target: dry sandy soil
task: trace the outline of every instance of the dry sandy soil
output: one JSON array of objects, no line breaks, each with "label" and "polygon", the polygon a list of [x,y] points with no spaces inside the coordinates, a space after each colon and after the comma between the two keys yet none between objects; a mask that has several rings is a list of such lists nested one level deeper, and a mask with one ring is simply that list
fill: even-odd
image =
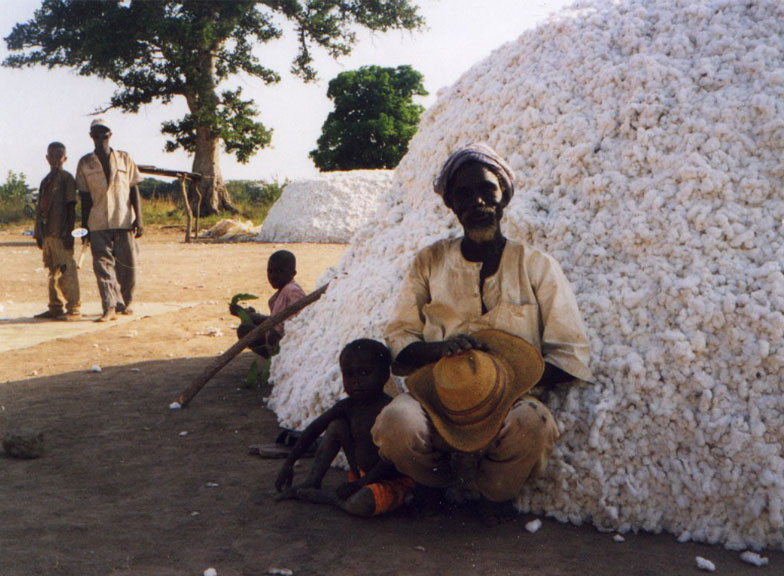
[{"label": "dry sandy soil", "polygon": [[[271,293],[265,278],[266,258],[281,245],[250,243],[235,244],[183,243],[181,231],[150,230],[142,240],[138,314],[121,322],[96,325],[89,320],[67,324],[31,320],[30,315],[45,308],[46,279],[35,244],[19,230],[0,232],[0,303],[5,308],[0,333],[0,434],[31,429],[44,432],[45,452],[40,459],[22,460],[0,454],[0,575],[197,576],[213,566],[219,576],[256,575],[287,569],[296,576],[328,574],[412,574],[665,575],[697,574],[695,555],[713,560],[720,575],[782,574],[784,553],[768,551],[770,566],[760,569],[741,562],[738,553],[707,545],[677,543],[672,535],[626,534],[624,543],[613,542],[613,535],[544,519],[542,528],[533,535],[525,530],[530,514],[487,528],[470,508],[416,503],[387,516],[367,520],[349,517],[337,509],[291,501],[275,503],[272,485],[280,462],[248,455],[247,445],[275,439],[277,419],[262,403],[269,390],[240,388],[254,355],[246,351],[221,371],[184,410],[170,411],[167,406],[219,354],[235,341],[226,303],[235,292],[253,292],[265,300]],[[322,271],[337,262],[345,246],[299,244],[286,246],[297,254],[300,284],[309,292]],[[80,275],[85,312],[96,316],[99,306],[89,255]],[[327,483],[336,486],[343,473],[332,470]]]}]

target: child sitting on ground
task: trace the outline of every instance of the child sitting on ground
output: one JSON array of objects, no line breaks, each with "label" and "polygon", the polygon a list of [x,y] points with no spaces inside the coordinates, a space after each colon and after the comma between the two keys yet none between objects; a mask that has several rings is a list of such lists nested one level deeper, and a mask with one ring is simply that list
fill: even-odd
[{"label": "child sitting on ground", "polygon": [[[268,260],[267,267],[267,277],[271,286],[277,290],[270,299],[268,303],[271,316],[277,314],[305,296],[304,291],[294,279],[296,275],[296,258],[294,254],[284,249],[273,253]],[[284,324],[280,323],[251,343],[249,348],[267,360],[279,350],[278,344],[284,335]],[[245,309],[253,324],[242,321],[237,330],[238,339],[242,338],[269,317],[259,313],[252,306]],[[229,310],[232,315],[240,317],[238,304],[230,304]]]},{"label": "child sitting on ground", "polygon": [[[335,505],[351,514],[365,517],[381,514],[398,508],[413,491],[415,484],[411,478],[401,476],[392,464],[381,459],[371,437],[370,431],[379,412],[393,399],[382,390],[390,375],[391,354],[383,344],[371,339],[358,339],[345,346],[339,358],[344,390],[349,397],[340,400],[306,427],[281,468],[275,483],[279,500],[291,498]],[[332,493],[321,490],[322,479],[342,447],[350,468],[349,481],[342,484]],[[321,433],[325,433],[319,444],[312,467],[302,483],[292,486],[294,465]]]},{"label": "child sitting on ground", "polygon": [[81,318],[80,292],[76,264],[73,255],[74,239],[71,234],[74,228],[76,197],[76,183],[74,177],[62,168],[67,158],[65,145],[59,142],[53,142],[48,146],[46,158],[50,166],[50,173],[41,181],[35,220],[34,235],[37,245],[43,252],[43,261],[48,270],[49,296],[48,310],[36,315],[35,318],[65,320],[77,320]]}]

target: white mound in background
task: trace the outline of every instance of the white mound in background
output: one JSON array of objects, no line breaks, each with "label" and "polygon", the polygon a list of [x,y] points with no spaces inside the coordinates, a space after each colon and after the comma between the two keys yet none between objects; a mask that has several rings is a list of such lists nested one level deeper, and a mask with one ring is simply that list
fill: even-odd
[{"label": "white mound in background", "polygon": [[294,242],[347,243],[358,228],[366,223],[374,214],[379,205],[381,197],[389,191],[392,179],[392,170],[356,170],[341,172],[327,172],[310,179],[295,180],[287,184],[281,196],[271,209],[256,240],[268,242]]},{"label": "white mound in background", "polygon": [[784,4],[779,0],[624,0],[580,5],[506,45],[467,72],[426,114],[377,217],[356,234],[323,299],[288,325],[282,355],[273,362],[271,405],[285,425],[302,426],[341,394],[337,357],[341,346],[355,337],[379,337],[397,287],[416,251],[440,237],[459,234],[458,225],[431,190],[431,182],[450,151],[473,140],[486,141],[508,159],[517,173],[517,192],[505,215],[506,234],[540,247],[558,258],[574,288],[591,337],[594,384],[574,385],[549,401],[563,433],[545,474],[524,491],[519,502],[524,509],[575,523],[590,522],[602,529],[668,531],[682,538],[721,543],[729,547],[784,547],[784,181]]}]

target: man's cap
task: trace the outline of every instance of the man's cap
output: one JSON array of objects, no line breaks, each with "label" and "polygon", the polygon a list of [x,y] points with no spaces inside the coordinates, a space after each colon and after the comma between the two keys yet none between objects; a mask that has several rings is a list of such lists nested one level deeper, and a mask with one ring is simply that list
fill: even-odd
[{"label": "man's cap", "polygon": [[103,119],[101,118],[97,118],[92,121],[90,125],[90,129],[91,131],[96,128],[101,127],[102,127],[110,131],[111,131],[111,129],[107,122]]},{"label": "man's cap", "polygon": [[544,372],[544,361],[539,351],[524,339],[500,330],[488,329],[473,333],[472,337],[488,349],[484,351],[475,349],[452,356],[442,357],[438,362],[424,366],[407,378],[406,385],[413,397],[418,400],[430,418],[436,430],[449,445],[459,451],[474,452],[486,447],[498,433],[512,405],[538,382]]}]

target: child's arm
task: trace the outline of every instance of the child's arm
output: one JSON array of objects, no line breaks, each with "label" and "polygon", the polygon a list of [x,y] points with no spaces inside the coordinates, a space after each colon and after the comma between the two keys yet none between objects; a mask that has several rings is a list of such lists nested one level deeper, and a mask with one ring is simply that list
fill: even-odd
[{"label": "child's arm", "polygon": [[73,202],[68,202],[65,207],[65,225],[62,234],[62,241],[65,248],[69,250],[73,248],[74,244],[74,238],[71,234],[75,223],[75,201]]},{"label": "child's arm", "polygon": [[331,422],[337,418],[345,417],[345,407],[346,401],[345,399],[338,402],[308,425],[299,438],[281,467],[275,483],[276,490],[279,492],[291,486],[293,479],[293,467],[297,460],[307,451],[310,446],[327,428]]},{"label": "child's arm", "polygon": [[361,478],[355,481],[341,484],[337,489],[336,494],[340,500],[344,500],[348,498],[365,486],[386,480],[394,477],[398,473],[393,463],[379,459],[378,463],[367,473]]}]

